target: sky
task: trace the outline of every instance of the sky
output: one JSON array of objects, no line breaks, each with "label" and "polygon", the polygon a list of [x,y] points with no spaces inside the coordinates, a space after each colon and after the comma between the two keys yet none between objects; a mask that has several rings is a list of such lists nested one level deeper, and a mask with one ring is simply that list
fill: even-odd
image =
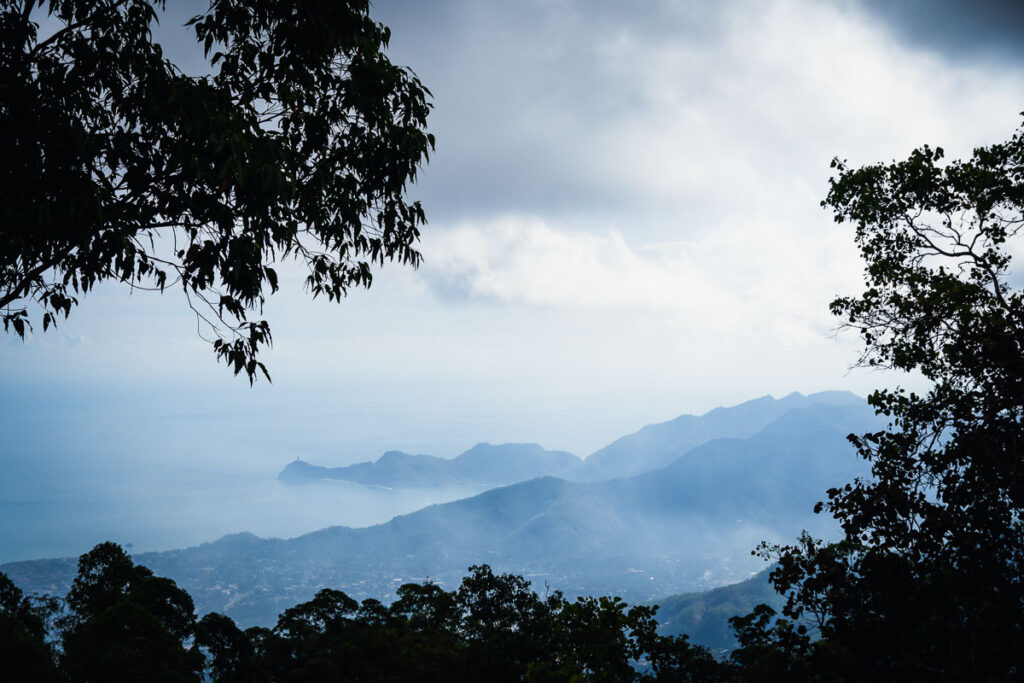
[{"label": "sky", "polygon": [[[173,413],[174,458],[271,469],[298,457],[334,466],[372,457],[390,448],[452,456],[480,441],[532,441],[584,455],[645,424],[769,394],[847,389],[864,395],[875,387],[916,380],[850,369],[860,344],[855,334],[837,335],[827,305],[834,296],[859,292],[862,269],[848,225],[836,225],[819,203],[827,191],[830,159],[837,156],[855,165],[901,158],[921,144],[942,145],[953,158],[1012,135],[1024,109],[1024,13],[1016,3],[870,0],[586,1],[377,0],[371,14],[392,28],[391,59],[414,70],[434,94],[430,124],[438,149],[409,195],[423,202],[429,222],[422,239],[423,265],[417,270],[390,264],[378,270],[371,290],[354,292],[340,304],[308,300],[296,270],[285,268],[282,290],[266,306],[276,345],[263,356],[275,380],[252,387],[215,362],[180,294],[152,295],[110,286],[92,292],[55,332],[0,340],[0,427],[29,422],[50,435],[46,447],[27,440],[18,448],[50,450],[64,458],[87,457],[113,436],[140,459],[172,457],[152,417]],[[199,4],[173,3],[157,33],[169,55],[194,72],[203,69],[182,22]]]}]

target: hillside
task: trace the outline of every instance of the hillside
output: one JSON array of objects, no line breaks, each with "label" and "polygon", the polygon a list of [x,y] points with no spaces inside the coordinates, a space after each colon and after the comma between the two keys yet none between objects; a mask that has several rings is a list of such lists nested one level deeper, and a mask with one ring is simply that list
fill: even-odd
[{"label": "hillside", "polygon": [[670,596],[657,600],[658,609],[659,632],[663,635],[688,635],[692,642],[708,647],[718,653],[734,649],[737,644],[728,621],[731,617],[750,613],[756,604],[768,604],[778,612],[783,604],[783,597],[775,592],[768,580],[769,567],[754,576],[741,582],[704,591]]},{"label": "hillside", "polygon": [[[749,551],[761,540],[791,540],[804,527],[822,535],[832,532],[830,521],[810,513],[826,489],[867,472],[845,440],[846,433],[870,427],[875,419],[865,405],[817,405],[789,411],[748,439],[720,439],[707,442],[661,470],[629,478],[593,483],[576,483],[548,477],[494,489],[474,497],[427,508],[370,528],[333,527],[288,540],[260,539],[243,533],[189,549],[138,555],[135,560],[179,582],[193,595],[201,612],[217,609],[246,624],[267,623],[283,608],[309,598],[321,586],[337,587],[358,598],[389,599],[401,582],[429,579],[451,588],[471,564],[488,563],[498,569],[524,574],[536,583],[574,594],[615,594],[635,603],[739,581],[764,567]],[[70,562],[59,560],[9,564],[1,568],[27,590],[59,591],[70,579]]]},{"label": "hillside", "polygon": [[792,409],[821,404],[844,406],[861,406],[865,400],[849,392],[823,392],[807,395],[794,392],[780,399],[765,396],[734,406],[716,408],[701,416],[683,415],[666,422],[648,425],[633,433],[622,437],[592,454],[570,475],[575,480],[594,481],[635,475],[667,466],[690,450],[713,439],[751,437],[771,422]]}]

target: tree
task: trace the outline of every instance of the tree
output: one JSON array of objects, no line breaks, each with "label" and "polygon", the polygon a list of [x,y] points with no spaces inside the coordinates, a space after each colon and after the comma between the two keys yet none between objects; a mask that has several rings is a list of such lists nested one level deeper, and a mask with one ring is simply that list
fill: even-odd
[{"label": "tree", "polygon": [[466,643],[468,664],[480,679],[498,682],[522,680],[531,663],[550,661],[555,647],[552,613],[560,609],[563,601],[561,593],[557,591],[544,600],[532,590],[529,581],[522,576],[509,573],[495,574],[489,565],[470,566],[455,595],[461,614],[460,632]]},{"label": "tree", "polygon": [[0,573],[0,651],[6,656],[0,668],[10,680],[218,682],[314,682],[377,681],[386,682],[515,681],[578,683],[602,681],[659,681],[689,683],[731,680],[737,668],[715,660],[707,649],[689,644],[686,638],[658,636],[655,606],[629,606],[618,598],[579,598],[570,603],[557,591],[540,598],[521,575],[495,574],[488,565],[473,566],[458,588],[449,592],[431,583],[402,585],[390,607],[371,597],[358,603],[340,590],[324,588],[310,600],[283,611],[273,629],[254,627],[242,631],[229,617],[211,612],[196,622],[191,597],[172,582],[133,562],[119,545],[103,542],[79,558],[79,571],[64,602],[67,615],[56,622],[63,647],[58,670],[46,639],[47,600],[27,600],[8,578]]},{"label": "tree", "polygon": [[229,617],[216,613],[208,613],[198,622],[196,632],[196,643],[206,654],[206,673],[209,679],[223,683],[241,683],[266,681],[265,673],[258,667],[256,651],[252,641]]},{"label": "tree", "polygon": [[0,663],[5,680],[21,682],[42,682],[58,680],[54,653],[46,639],[46,622],[37,605],[33,604],[11,580],[6,574],[0,572]]},{"label": "tree", "polygon": [[828,491],[828,501],[818,506],[837,517],[845,533],[840,543],[825,543],[805,536],[794,546],[768,550],[780,560],[772,581],[788,598],[784,613],[791,618],[813,618],[822,639],[807,651],[850,679],[1001,680],[1024,671],[1024,341],[1024,294],[1012,265],[1015,239],[1024,223],[1024,132],[1022,128],[1008,142],[976,149],[970,159],[945,163],[942,148],[922,147],[904,161],[855,169],[835,160],[836,175],[823,205],[833,210],[837,221],[854,223],[858,248],[866,262],[864,294],[835,300],[831,310],[864,338],[861,365],[920,373],[930,385],[923,395],[900,389],[877,391],[868,400],[891,421],[887,430],[849,437],[861,456],[871,461],[873,477]]},{"label": "tree", "polygon": [[[370,286],[372,265],[391,260],[416,265],[421,259],[415,245],[425,218],[421,205],[406,199],[405,192],[433,148],[435,139],[425,129],[431,95],[411,71],[393,65],[384,54],[391,32],[370,18],[367,0],[212,0],[208,12],[188,22],[211,68],[211,75],[189,76],[165,58],[150,30],[165,0],[0,0],[0,195],[0,309],[5,327],[23,338],[37,312],[45,331],[78,304],[78,297],[108,279],[136,289],[180,288],[219,357],[251,381],[267,372],[257,353],[272,340],[268,323],[258,319],[267,295],[279,289],[276,262],[294,260],[306,269],[305,288],[313,295],[339,301],[351,287]],[[39,21],[44,12],[57,27],[41,34]]]},{"label": "tree", "polygon": [[204,661],[202,653],[189,645],[196,633],[193,600],[170,579],[155,576],[146,568],[135,564],[120,546],[106,541],[79,558],[79,570],[66,598],[69,614],[62,624],[62,645],[61,669],[68,681],[104,681],[115,680],[183,683],[201,680]]}]

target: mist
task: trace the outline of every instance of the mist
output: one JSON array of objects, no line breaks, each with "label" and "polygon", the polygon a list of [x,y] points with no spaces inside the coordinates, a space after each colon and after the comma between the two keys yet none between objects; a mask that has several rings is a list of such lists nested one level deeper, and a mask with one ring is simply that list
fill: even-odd
[{"label": "mist", "polygon": [[276,480],[280,470],[296,457],[332,466],[376,458],[389,448],[428,449],[453,454],[473,441],[469,433],[483,428],[409,410],[409,419],[396,423],[392,415],[367,406],[360,410],[323,407],[322,412],[285,412],[276,400],[200,392],[190,395],[181,387],[155,387],[148,391],[132,384],[7,384],[0,393],[0,429],[5,434],[0,492],[0,562],[79,555],[101,541],[112,540],[140,552],[191,546],[237,532],[288,538],[331,525],[369,526],[422,507],[479,493],[479,487],[390,490],[343,481],[291,487]]}]

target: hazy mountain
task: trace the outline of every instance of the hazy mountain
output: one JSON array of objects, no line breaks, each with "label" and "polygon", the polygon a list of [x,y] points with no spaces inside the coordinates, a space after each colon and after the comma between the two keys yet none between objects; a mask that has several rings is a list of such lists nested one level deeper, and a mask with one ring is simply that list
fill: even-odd
[{"label": "hazy mountain", "polygon": [[732,616],[749,614],[757,604],[766,603],[780,613],[784,598],[775,591],[767,578],[771,568],[767,568],[745,581],[704,591],[671,596],[657,600],[659,631],[662,635],[689,635],[692,642],[708,647],[718,653],[731,650],[738,645],[728,621]]},{"label": "hazy mountain", "polygon": [[598,481],[635,475],[665,467],[695,447],[715,439],[751,437],[774,420],[792,409],[817,405],[863,406],[864,400],[849,392],[824,392],[805,396],[796,392],[777,400],[767,396],[730,407],[717,408],[701,416],[683,415],[667,422],[649,425],[606,446],[584,460],[564,451],[549,451],[534,443],[492,445],[484,442],[452,459],[389,450],[374,462],[363,462],[343,467],[323,467],[298,459],[287,465],[278,476],[282,482],[299,483],[328,479],[351,481],[366,485],[394,488],[421,488],[471,484],[506,485],[544,476],[554,476],[576,481]]},{"label": "hazy mountain", "polygon": [[721,407],[699,416],[683,415],[666,422],[646,426],[634,433],[621,438],[590,455],[571,475],[574,480],[593,481],[634,475],[666,466],[693,448],[714,439],[723,438],[746,438],[754,435],[769,423],[794,408],[820,404],[847,406],[863,405],[865,400],[849,392],[823,392],[805,396],[795,392],[780,399],[766,396],[731,407]]},{"label": "hazy mountain", "polygon": [[412,455],[399,451],[387,451],[376,462],[364,462],[344,467],[329,468],[313,465],[298,459],[289,464],[279,475],[280,480],[292,483],[298,483],[324,479],[345,480],[370,485],[398,488],[411,488],[474,484],[503,485],[544,476],[563,476],[581,465],[581,458],[565,451],[549,451],[534,443],[511,443],[496,445],[481,443],[451,460],[429,455]]},{"label": "hazy mountain", "polygon": [[[488,491],[478,496],[427,508],[366,529],[333,527],[285,541],[240,534],[184,550],[138,555],[135,560],[179,582],[195,597],[199,611],[220,610],[245,623],[269,623],[283,608],[307,599],[321,586],[337,587],[358,598],[373,597],[387,601],[400,583],[428,578],[451,588],[471,564],[489,563],[497,569],[524,574],[539,584],[574,594],[615,594],[636,602],[743,580],[764,565],[749,552],[760,540],[789,541],[803,528],[827,535],[833,528],[830,520],[811,514],[813,504],[824,497],[824,490],[867,472],[844,438],[847,433],[873,427],[875,418],[863,401],[816,404],[789,410],[746,439],[718,439],[706,442],[660,470],[633,477],[594,483],[577,483],[546,477]],[[71,578],[73,563],[59,560],[9,564],[1,568],[28,590],[61,590]]]}]

